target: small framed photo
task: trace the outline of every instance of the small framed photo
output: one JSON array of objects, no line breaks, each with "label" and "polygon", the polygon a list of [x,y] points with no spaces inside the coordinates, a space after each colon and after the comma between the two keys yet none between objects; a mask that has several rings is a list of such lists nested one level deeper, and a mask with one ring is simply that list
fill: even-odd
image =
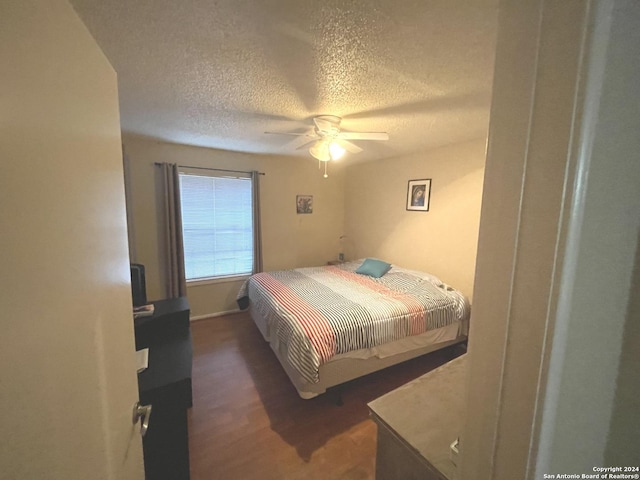
[{"label": "small framed photo", "polygon": [[313,214],[313,196],[309,195],[296,195],[296,208],[297,214]]},{"label": "small framed photo", "polygon": [[410,180],[408,183],[406,210],[415,211],[429,211],[429,207],[431,186],[431,179],[421,179],[419,180]]}]

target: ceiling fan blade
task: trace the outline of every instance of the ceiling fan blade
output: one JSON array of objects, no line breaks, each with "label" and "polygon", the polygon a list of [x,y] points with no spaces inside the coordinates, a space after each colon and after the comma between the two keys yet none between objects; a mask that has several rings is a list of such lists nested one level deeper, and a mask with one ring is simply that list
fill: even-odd
[{"label": "ceiling fan blade", "polygon": [[317,142],[317,140],[314,140],[307,142],[300,146],[296,148],[296,150],[300,150],[311,146],[312,145]]},{"label": "ceiling fan blade", "polygon": [[349,141],[342,139],[337,139],[336,142],[346,150],[351,153],[355,154],[360,152],[364,150],[363,149]]},{"label": "ceiling fan blade", "polygon": [[329,132],[333,130],[338,129],[341,121],[340,117],[333,116],[329,115],[324,115],[322,116],[314,117],[313,120],[318,130],[325,132]]},{"label": "ceiling fan blade", "polygon": [[274,132],[266,131],[263,133],[268,134],[284,135],[297,136],[301,136],[316,137],[315,133],[308,133],[310,132],[305,133],[285,132]]},{"label": "ceiling fan blade", "polygon": [[384,132],[341,132],[337,134],[337,138],[351,140],[389,140],[389,135]]}]

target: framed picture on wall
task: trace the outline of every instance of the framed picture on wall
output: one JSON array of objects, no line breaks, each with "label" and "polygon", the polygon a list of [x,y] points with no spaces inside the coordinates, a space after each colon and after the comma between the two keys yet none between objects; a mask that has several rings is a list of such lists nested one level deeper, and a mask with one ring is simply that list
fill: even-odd
[{"label": "framed picture on wall", "polygon": [[313,213],[313,196],[309,195],[296,195],[296,208],[297,214],[309,214]]},{"label": "framed picture on wall", "polygon": [[410,180],[408,183],[406,206],[406,210],[415,211],[429,211],[429,207],[431,186],[431,179],[422,179],[418,180]]}]

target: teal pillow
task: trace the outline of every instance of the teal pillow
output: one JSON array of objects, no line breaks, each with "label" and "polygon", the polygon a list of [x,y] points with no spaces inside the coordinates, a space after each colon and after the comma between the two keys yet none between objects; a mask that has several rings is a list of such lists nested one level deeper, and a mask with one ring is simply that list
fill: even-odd
[{"label": "teal pillow", "polygon": [[354,271],[357,273],[370,276],[376,278],[380,278],[390,270],[391,264],[375,259],[368,258]]}]

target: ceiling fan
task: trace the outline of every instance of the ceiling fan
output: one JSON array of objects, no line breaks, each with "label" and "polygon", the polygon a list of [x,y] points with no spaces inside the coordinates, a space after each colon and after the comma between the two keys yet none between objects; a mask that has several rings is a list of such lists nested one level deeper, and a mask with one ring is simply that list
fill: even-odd
[{"label": "ceiling fan", "polygon": [[[314,139],[304,144],[297,148],[298,149],[309,147],[309,153],[321,162],[325,162],[341,158],[346,151],[356,154],[363,150],[349,140],[389,140],[388,134],[383,132],[346,132],[340,130],[341,118],[333,115],[322,115],[313,118],[315,126],[313,131],[305,133],[283,132],[264,132],[268,134],[277,134],[310,137]],[[327,177],[325,163],[325,177]]]}]

